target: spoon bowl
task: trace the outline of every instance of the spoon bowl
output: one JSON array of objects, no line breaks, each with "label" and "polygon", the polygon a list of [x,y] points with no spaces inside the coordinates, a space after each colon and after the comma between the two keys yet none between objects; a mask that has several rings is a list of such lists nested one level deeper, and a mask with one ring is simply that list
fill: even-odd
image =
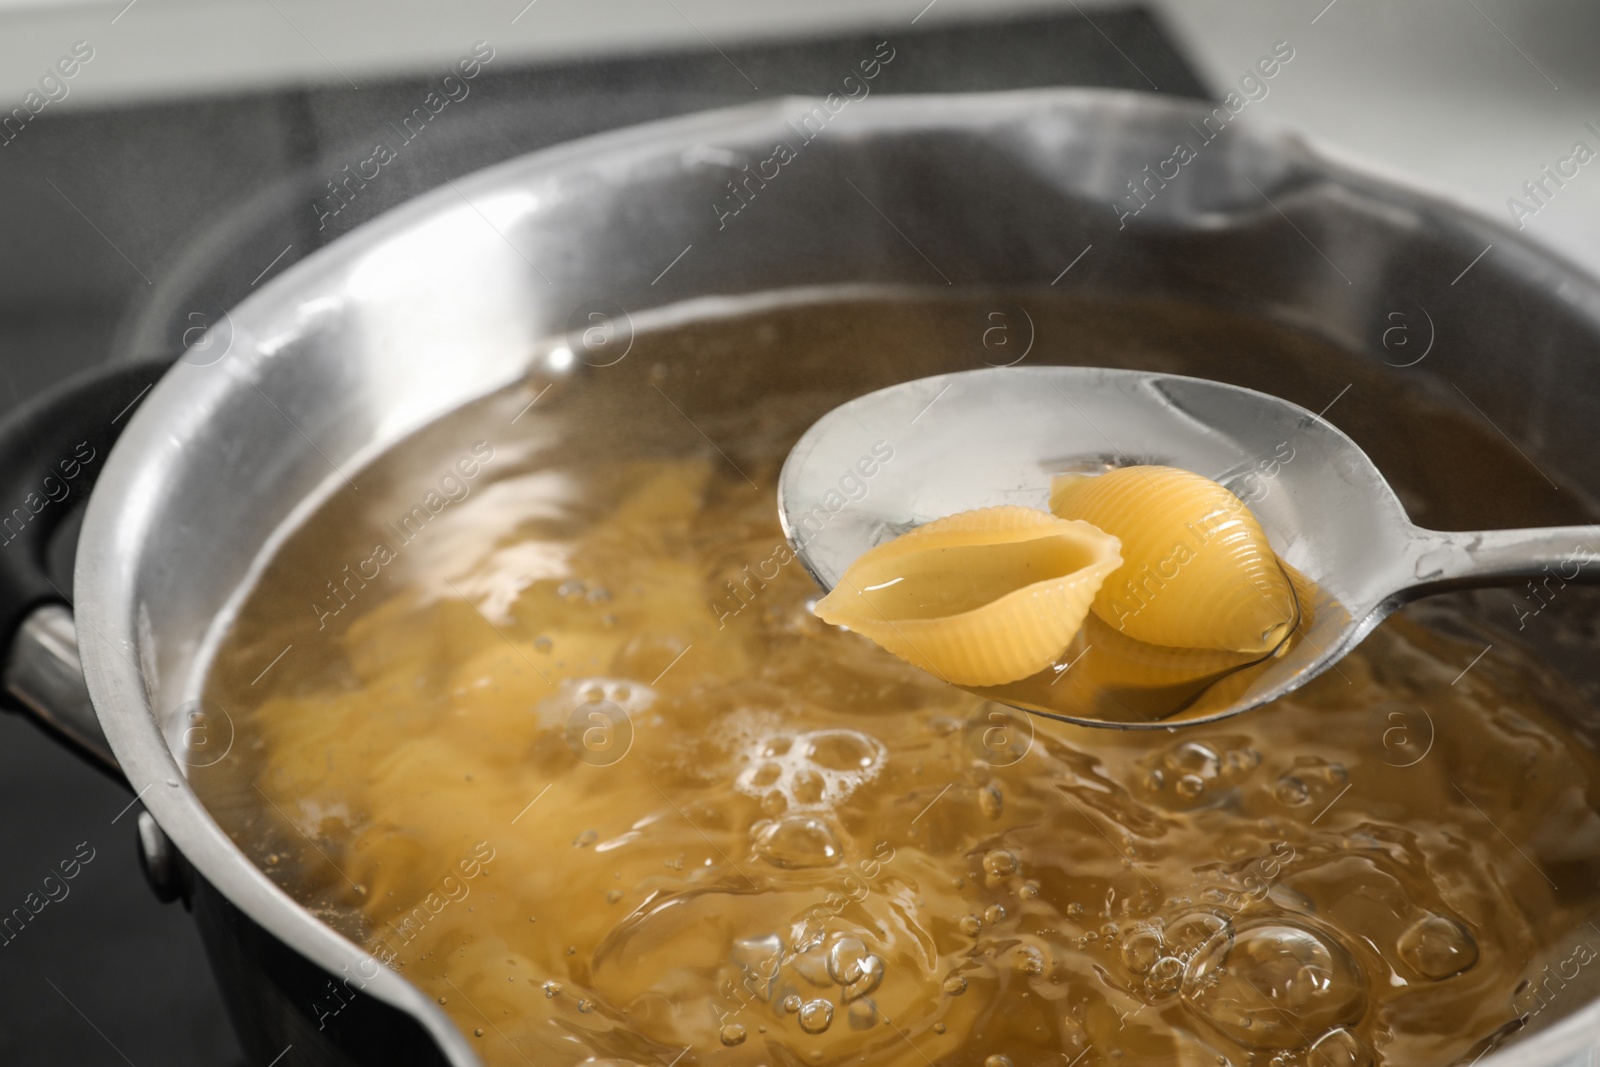
[{"label": "spoon bowl", "polygon": [[1537,581],[1593,581],[1600,573],[1600,530],[1587,526],[1444,533],[1415,526],[1380,471],[1354,442],[1317,413],[1255,390],[1185,376],[1104,368],[1041,366],[974,370],[909,381],[856,398],[825,414],[794,446],[779,477],[778,506],[783,529],[803,567],[830,591],[849,565],[869,549],[943,515],[1005,503],[1048,510],[1050,481],[1057,474],[1153,463],[1186,469],[1216,480],[1250,506],[1281,560],[1302,576],[1302,625],[1276,654],[1247,665],[1164,664],[1136,688],[1081,684],[1098,666],[1102,679],[1119,676],[1107,662],[1117,635],[1106,626],[1096,644],[1093,621],[1055,664],[1029,679],[972,692],[1054,719],[1089,726],[1150,729],[1215,721],[1277,699],[1330,669],[1396,608],[1421,595],[1469,586]]}]

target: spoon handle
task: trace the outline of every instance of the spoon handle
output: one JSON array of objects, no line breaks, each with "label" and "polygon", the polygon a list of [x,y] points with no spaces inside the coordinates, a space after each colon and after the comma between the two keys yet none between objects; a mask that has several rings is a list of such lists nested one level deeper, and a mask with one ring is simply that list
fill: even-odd
[{"label": "spoon handle", "polygon": [[1417,529],[1413,530],[1413,550],[1407,554],[1414,567],[1407,592],[1412,595],[1473,586],[1510,585],[1524,579],[1561,586],[1569,582],[1600,583],[1600,525],[1459,532],[1446,532]]}]

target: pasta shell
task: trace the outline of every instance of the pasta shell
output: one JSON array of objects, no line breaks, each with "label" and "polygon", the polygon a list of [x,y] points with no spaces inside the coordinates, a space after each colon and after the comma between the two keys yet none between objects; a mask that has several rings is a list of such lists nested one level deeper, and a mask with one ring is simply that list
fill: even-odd
[{"label": "pasta shell", "polygon": [[1133,466],[1093,476],[1064,475],[1052,483],[1051,510],[1060,517],[1088,522],[1121,539],[1124,565],[1102,585],[1092,609],[1113,628],[1134,639],[1158,645],[1263,654],[1277,647],[1296,626],[1296,599],[1262,528],[1244,503],[1218,483],[1192,472],[1161,466]]},{"label": "pasta shell", "polygon": [[1045,512],[1018,506],[1001,506],[960,513],[931,522],[895,540],[873,548],[851,564],[836,587],[813,609],[821,620],[859,632],[895,655],[953,684],[969,686],[997,685],[1029,676],[1049,665],[1065,648],[1082,625],[1101,583],[1122,563],[1117,540],[1086,523],[1059,519]]}]

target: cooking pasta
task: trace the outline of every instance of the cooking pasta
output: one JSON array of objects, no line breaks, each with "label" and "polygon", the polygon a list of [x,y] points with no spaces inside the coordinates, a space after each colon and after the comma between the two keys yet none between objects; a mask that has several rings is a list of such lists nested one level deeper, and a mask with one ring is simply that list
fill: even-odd
[{"label": "cooking pasta", "polygon": [[[848,568],[837,585],[814,609],[819,618],[862,634],[901,658],[953,684],[986,687],[1017,681],[1043,671],[1063,657],[1091,609],[1112,633],[1081,642],[1085,652],[1100,650],[1075,683],[1090,675],[1101,688],[1170,690],[1175,681],[1212,681],[1279,648],[1303,620],[1295,587],[1255,518],[1238,498],[1213,480],[1169,466],[1129,466],[1098,475],[1068,474],[1053,479],[1050,502],[1054,515],[1019,506],[992,507],[946,516],[869,550]],[[1102,702],[1099,692],[1081,693],[1086,715]]]},{"label": "cooking pasta", "polygon": [[[1600,760],[1565,724],[1588,713],[1572,687],[1512,639],[1482,637],[1464,599],[1445,597],[1387,621],[1334,671],[1252,715],[1177,732],[1083,730],[1026,718],[954,686],[811,613],[820,591],[784,548],[771,490],[787,447],[816,416],[870,382],[816,394],[735,388],[728,374],[691,372],[757,358],[820,381],[803,357],[831,343],[829,366],[854,367],[862,345],[919,344],[925,309],[898,317],[880,306],[801,309],[641,333],[629,358],[590,377],[522,383],[449,416],[368,465],[278,546],[217,648],[203,699],[226,712],[238,735],[226,758],[191,773],[209,812],[284,891],[435,999],[489,1067],[834,1067],[1062,1067],[1466,1064],[1525,1025],[1567,1010],[1548,984],[1600,908]],[[1082,637],[1133,652],[1132,674],[1106,674],[1110,685],[1226,668],[1239,652],[1146,645],[1091,610]],[[472,482],[404,539],[393,528],[466,455],[479,462]],[[300,1010],[335,1031],[355,1012],[330,996]],[[1120,341],[1152,316],[1130,315]]]}]

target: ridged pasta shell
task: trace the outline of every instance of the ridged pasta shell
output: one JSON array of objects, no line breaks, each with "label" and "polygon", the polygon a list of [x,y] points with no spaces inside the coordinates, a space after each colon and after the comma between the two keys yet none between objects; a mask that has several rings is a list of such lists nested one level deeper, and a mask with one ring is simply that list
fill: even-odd
[{"label": "ridged pasta shell", "polygon": [[1218,483],[1192,472],[1161,466],[1133,466],[1093,476],[1064,475],[1052,483],[1051,510],[1059,517],[1086,521],[1121,539],[1124,565],[1102,585],[1092,609],[1113,628],[1139,641],[1177,647],[1258,653],[1275,649],[1295,626],[1297,601],[1261,526],[1245,504]]},{"label": "ridged pasta shell", "polygon": [[1064,650],[1083,623],[1102,581],[1122,564],[1117,539],[1083,522],[1062,520],[1042,511],[1018,506],[999,506],[947,516],[868,551],[849,566],[838,585],[814,607],[816,616],[831,624],[847,626],[903,659],[951,683],[968,686],[996,685],[1026,677],[1045,668]]}]

